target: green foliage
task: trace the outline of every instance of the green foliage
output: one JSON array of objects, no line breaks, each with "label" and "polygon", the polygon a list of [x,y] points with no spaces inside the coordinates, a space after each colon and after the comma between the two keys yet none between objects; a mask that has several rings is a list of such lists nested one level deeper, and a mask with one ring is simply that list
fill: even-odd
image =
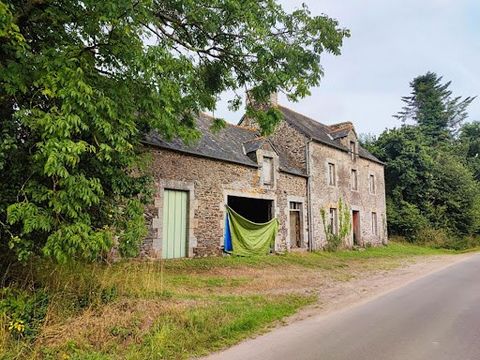
[{"label": "green foliage", "polygon": [[[467,116],[466,108],[475,99],[471,96],[463,100],[459,97],[453,97],[448,88],[451,83],[441,84],[441,78],[432,73],[416,78],[411,84],[412,96],[403,99],[408,105],[396,116],[404,120],[414,119],[415,125],[404,125],[398,129],[387,130],[377,138],[367,137],[364,145],[380,159],[386,163],[385,173],[387,201],[388,227],[390,233],[405,236],[411,241],[441,244],[446,247],[459,248],[458,239],[468,238],[478,233],[480,229],[480,185],[475,175],[476,164],[469,160],[476,159],[478,126],[474,123],[465,125],[460,128],[460,137],[455,136],[455,131]],[[434,235],[438,236],[438,241],[433,240]]]},{"label": "green foliage", "polygon": [[[169,2],[153,0],[140,1],[116,0],[94,1],[22,1],[0,0],[0,253],[2,266],[16,260],[24,261],[33,254],[43,254],[62,262],[72,259],[96,259],[104,255],[117,239],[122,255],[134,256],[139,242],[145,234],[145,223],[139,213],[150,192],[150,178],[137,168],[142,159],[141,141],[144,134],[155,130],[167,138],[180,135],[185,141],[194,141],[199,135],[195,128],[195,118],[200,111],[214,110],[218,96],[228,90],[251,88],[256,101],[262,101],[274,90],[284,91],[293,101],[307,95],[310,87],[317,85],[323,75],[319,57],[326,52],[339,56],[343,38],[350,36],[348,30],[340,28],[338,22],[325,15],[312,16],[304,5],[289,15],[274,1],[207,0],[203,1],[178,0]],[[277,111],[255,112],[265,132],[269,132],[280,118]],[[238,109],[242,102],[235,96],[230,105]],[[213,124],[217,131],[224,123],[218,118]]]},{"label": "green foliage", "polygon": [[477,248],[480,246],[480,238],[478,235],[462,236],[457,236],[459,235],[449,233],[443,229],[424,228],[420,230],[417,236],[417,243],[425,246],[437,249],[448,249],[458,251],[462,251],[470,249]]},{"label": "green foliage", "polygon": [[388,225],[390,232],[404,236],[411,241],[415,240],[419,231],[429,226],[429,221],[421,212],[417,206],[408,202],[401,200],[397,202],[390,197],[387,200],[387,213]]},{"label": "green foliage", "polygon": [[326,250],[331,251],[336,251],[341,246],[345,244],[346,237],[350,234],[352,225],[351,224],[351,210],[349,206],[340,198],[337,205],[338,223],[338,228],[335,232],[331,224],[327,220],[327,214],[325,209],[321,209],[320,212],[324,229],[326,236],[327,243]]},{"label": "green foliage", "polygon": [[262,130],[262,135],[267,135],[273,132],[276,126],[279,122],[281,120],[282,114],[279,109],[272,107],[264,111],[258,108],[253,107],[248,105],[246,113],[246,116],[257,119],[256,120]]},{"label": "green foliage", "polygon": [[475,122],[467,123],[462,126],[459,133],[459,142],[457,151],[459,156],[464,157],[466,164],[473,173],[477,181],[480,181],[480,122],[476,121]]},{"label": "green foliage", "polygon": [[461,159],[456,156],[444,152],[436,158],[434,169],[435,176],[432,191],[433,195],[429,203],[431,215],[430,220],[432,224],[435,228],[441,228],[453,230],[457,235],[470,235],[476,233],[480,228],[480,185],[474,178],[470,170],[462,163]]},{"label": "green foliage", "polygon": [[121,207],[117,208],[116,214],[117,218],[116,221],[118,232],[118,248],[122,257],[134,257],[138,255],[139,251],[140,242],[148,233],[144,220],[144,209],[140,201],[133,199],[134,200],[129,200],[124,208]]},{"label": "green foliage", "polygon": [[23,291],[18,291],[8,287],[0,290],[0,317],[4,317],[7,319],[6,326],[11,335],[16,338],[34,338],[38,331],[46,315],[48,304],[48,295],[43,291],[37,291],[30,293]]},{"label": "green foliage", "polygon": [[452,92],[449,88],[452,82],[442,83],[442,77],[432,72],[427,72],[426,74],[415,78],[410,84],[412,91],[410,96],[403,97],[402,100],[405,104],[403,109],[395,116],[403,121],[413,120],[431,142],[431,144],[448,139],[459,127],[468,115],[466,109],[476,97],[468,97],[463,100],[461,96],[452,97]]}]

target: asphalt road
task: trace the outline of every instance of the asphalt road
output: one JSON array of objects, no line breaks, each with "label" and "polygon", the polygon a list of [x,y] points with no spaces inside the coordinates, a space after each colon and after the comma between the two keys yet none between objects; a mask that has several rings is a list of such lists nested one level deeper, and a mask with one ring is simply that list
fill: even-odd
[{"label": "asphalt road", "polygon": [[413,360],[425,359],[434,360],[480,360],[480,255],[474,255],[466,260],[419,279],[405,286],[362,304],[326,315],[310,318],[276,330],[270,333],[246,342],[220,353],[212,355],[208,359],[248,360],[263,359],[283,359],[356,360],[371,359],[394,360],[400,359]]}]

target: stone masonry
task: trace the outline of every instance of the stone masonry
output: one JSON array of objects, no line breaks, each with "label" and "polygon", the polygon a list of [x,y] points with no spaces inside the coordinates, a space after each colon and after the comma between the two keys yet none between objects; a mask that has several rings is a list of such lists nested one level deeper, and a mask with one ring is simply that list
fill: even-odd
[{"label": "stone masonry", "polygon": [[[378,245],[387,242],[384,171],[383,164],[359,145],[353,124],[343,123],[330,126],[324,125],[275,103],[283,113],[284,118],[272,135],[267,138],[261,137],[251,119],[242,119],[239,126],[229,125],[217,134],[210,131],[211,118],[201,114],[197,125],[203,136],[197,145],[188,146],[177,140],[167,142],[156,135],[146,137],[145,145],[153,155],[152,168],[155,180],[156,194],[154,203],[149,207],[146,216],[149,223],[149,234],[142,247],[142,252],[145,256],[162,257],[163,228],[169,224],[163,224],[163,190],[179,190],[188,192],[187,253],[189,257],[223,254],[226,207],[228,196],[272,201],[272,215],[278,218],[280,224],[274,251],[291,251],[290,227],[291,205],[300,206],[300,249],[322,249],[326,244],[326,234],[321,215],[321,208],[328,214],[330,209],[338,208],[339,199],[343,201],[352,213],[356,212],[358,220],[357,245]],[[265,159],[273,162],[273,182],[265,183]],[[347,247],[353,246],[353,228],[343,244]],[[331,185],[329,164],[334,164],[335,180]],[[356,172],[357,186],[352,186],[352,170]]]},{"label": "stone masonry", "polygon": [[[169,150],[152,148],[153,162],[153,170],[156,181],[155,185],[157,190],[154,206],[149,207],[148,218],[152,219],[150,233],[143,246],[143,253],[156,257],[161,256],[162,228],[162,202],[161,195],[164,188],[186,189],[190,186],[192,190],[189,207],[193,210],[189,220],[191,232],[189,238],[189,256],[218,255],[222,253],[225,218],[225,207],[227,195],[243,196],[253,198],[270,199],[274,201],[274,211],[280,222],[279,232],[275,246],[277,251],[284,251],[288,249],[288,199],[295,199],[301,200],[306,204],[306,179],[302,177],[275,171],[275,186],[271,188],[261,185],[261,168],[250,167],[176,152]],[[307,239],[306,235],[302,238]]]}]

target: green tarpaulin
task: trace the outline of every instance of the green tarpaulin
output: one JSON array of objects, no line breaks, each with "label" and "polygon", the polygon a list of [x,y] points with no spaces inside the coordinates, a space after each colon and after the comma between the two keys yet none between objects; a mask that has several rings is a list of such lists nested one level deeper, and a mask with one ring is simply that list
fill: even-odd
[{"label": "green tarpaulin", "polygon": [[262,255],[269,254],[274,245],[276,235],[278,231],[279,221],[275,218],[266,223],[261,224],[252,222],[234,211],[234,210],[227,206],[228,218],[232,247],[231,253],[235,255],[243,256]]}]

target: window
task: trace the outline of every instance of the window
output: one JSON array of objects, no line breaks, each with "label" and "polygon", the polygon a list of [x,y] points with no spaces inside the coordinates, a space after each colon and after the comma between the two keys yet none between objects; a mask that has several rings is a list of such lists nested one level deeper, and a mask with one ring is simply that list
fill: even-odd
[{"label": "window", "polygon": [[329,227],[329,231],[333,234],[337,234],[338,232],[338,224],[337,209],[335,208],[330,208]]},{"label": "window", "polygon": [[263,165],[262,169],[263,175],[263,184],[266,185],[272,185],[273,183],[273,158],[267,157],[263,157]]},{"label": "window", "polygon": [[331,163],[328,163],[328,169],[329,181],[329,185],[334,186],[336,185],[336,179],[335,164]]},{"label": "window", "polygon": [[377,216],[377,214],[376,212],[372,212],[372,234],[375,236],[379,235],[378,234]]},{"label": "window", "polygon": [[295,211],[299,211],[301,208],[301,203],[299,202],[290,202],[290,210]]},{"label": "window", "polygon": [[371,194],[375,194],[376,192],[375,176],[371,174],[370,176],[369,174],[369,191]]},{"label": "window", "polygon": [[358,189],[358,176],[357,171],[356,169],[352,169],[351,172],[351,190],[357,191]]},{"label": "window", "polygon": [[352,160],[355,160],[356,155],[357,151],[356,150],[356,143],[353,141],[351,141],[350,144],[350,151]]}]

